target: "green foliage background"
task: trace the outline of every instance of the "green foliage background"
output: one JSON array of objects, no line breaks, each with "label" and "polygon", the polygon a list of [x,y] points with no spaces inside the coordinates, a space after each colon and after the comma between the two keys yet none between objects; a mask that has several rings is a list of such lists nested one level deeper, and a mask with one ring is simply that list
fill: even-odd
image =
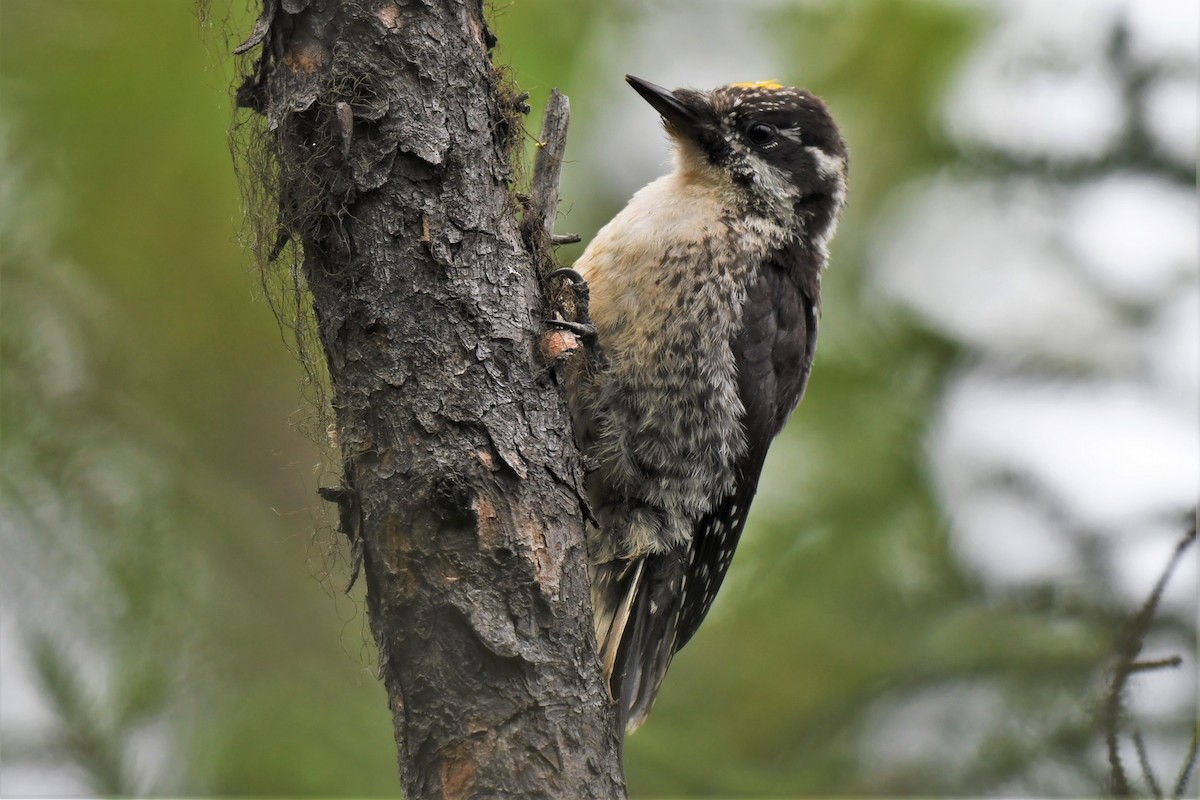
[{"label": "green foliage background", "polygon": [[[32,741],[19,725],[4,727],[5,756],[100,792],[265,795],[385,795],[397,791],[390,720],[368,646],[360,598],[341,596],[346,564],[314,490],[326,473],[321,447],[294,430],[314,413],[301,399],[301,377],[239,241],[242,211],[226,142],[234,67],[228,52],[253,21],[242,5],[216,2],[202,21],[189,0],[3,0],[0,6],[3,280],[3,468],[6,644],[24,643],[28,674],[53,712]],[[1090,716],[1121,609],[1067,609],[1045,597],[992,598],[955,562],[924,463],[924,440],[944,379],[964,355],[957,346],[864,291],[868,234],[903,184],[956,162],[937,121],[946,86],[989,22],[980,8],[956,2],[867,1],[743,6],[786,71],[769,77],[808,86],[830,101],[854,151],[852,195],[826,284],[821,350],[808,397],[774,451],[743,547],[710,620],[676,662],[650,723],[628,743],[630,789],[637,796],[771,795],[997,791],[1047,759],[1076,770],[1086,785],[1101,786]],[[639,4],[593,0],[516,0],[493,9],[501,56],[535,104],[531,132],[551,85],[572,97],[573,131],[560,229],[590,236],[627,198],[593,190],[605,168],[588,154],[612,88],[630,68],[620,48],[597,44],[597,31],[626,32],[639,21]],[[879,699],[985,679],[1003,686],[1012,717],[983,732],[988,757],[950,771],[892,770],[864,761],[858,745]],[[130,756],[147,737],[170,743],[158,763]]]}]

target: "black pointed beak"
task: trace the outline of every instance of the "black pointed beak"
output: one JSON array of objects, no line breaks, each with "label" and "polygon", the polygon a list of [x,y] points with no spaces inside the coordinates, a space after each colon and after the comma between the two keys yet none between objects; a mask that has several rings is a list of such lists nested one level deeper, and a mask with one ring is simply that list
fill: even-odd
[{"label": "black pointed beak", "polygon": [[695,136],[703,121],[697,111],[684,102],[673,92],[665,88],[631,75],[626,75],[626,80],[653,108],[659,112],[670,129],[684,135]]}]

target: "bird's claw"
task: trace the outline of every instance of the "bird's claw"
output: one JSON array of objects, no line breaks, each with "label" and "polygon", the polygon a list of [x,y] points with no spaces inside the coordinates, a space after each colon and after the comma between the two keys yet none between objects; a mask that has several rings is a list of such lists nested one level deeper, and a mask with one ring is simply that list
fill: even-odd
[{"label": "bird's claw", "polygon": [[582,274],[571,268],[559,268],[549,274],[548,279],[565,278],[571,282],[574,295],[575,320],[552,319],[546,321],[549,326],[574,333],[585,344],[589,364],[594,368],[599,368],[606,362],[600,350],[597,331],[589,312],[590,288]]},{"label": "bird's claw", "polygon": [[563,277],[570,279],[574,287],[587,286],[587,282],[579,272],[572,268],[559,268],[550,273],[548,277],[552,279]]},{"label": "bird's claw", "polygon": [[596,330],[589,313],[590,288],[585,278],[577,270],[570,268],[559,268],[549,274],[549,279],[566,278],[571,282],[574,295],[575,315],[575,321],[559,320],[548,320],[548,323],[563,329],[572,331],[581,337],[585,342],[594,343],[596,336]]},{"label": "bird's claw", "polygon": [[596,340],[597,336],[597,332],[595,326],[589,322],[575,322],[567,320],[557,319],[549,319],[545,321],[547,325],[569,331],[575,333],[582,340],[586,343],[590,344]]}]

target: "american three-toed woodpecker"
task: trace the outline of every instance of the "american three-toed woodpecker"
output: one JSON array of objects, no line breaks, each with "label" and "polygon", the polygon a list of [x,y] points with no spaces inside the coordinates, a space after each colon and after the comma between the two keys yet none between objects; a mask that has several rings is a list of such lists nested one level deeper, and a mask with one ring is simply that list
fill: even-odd
[{"label": "american three-toed woodpecker", "polygon": [[673,655],[688,642],[707,613],[728,568],[754,496],[768,447],[802,396],[815,352],[820,279],[846,190],[848,150],[824,103],[809,92],[769,82],[726,85],[710,91],[669,90],[629,76],[631,86],[658,111],[675,146],[675,170],[645,187],[597,235],[573,267],[588,284],[599,357],[574,360],[568,370],[568,396],[577,437],[592,466],[586,485],[595,521],[588,534],[597,640],[604,669],[628,731],[639,726],[649,711]]}]

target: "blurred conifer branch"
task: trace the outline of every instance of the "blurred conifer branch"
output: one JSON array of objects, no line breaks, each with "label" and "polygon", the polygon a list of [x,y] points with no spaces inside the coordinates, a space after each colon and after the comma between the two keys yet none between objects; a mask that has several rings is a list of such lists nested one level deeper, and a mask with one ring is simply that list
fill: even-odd
[{"label": "blurred conifer branch", "polygon": [[[1129,718],[1126,706],[1128,681],[1133,674],[1178,667],[1183,661],[1177,656],[1144,661],[1137,660],[1151,631],[1164,591],[1184,554],[1196,542],[1198,508],[1190,512],[1190,528],[1180,541],[1148,597],[1117,641],[1116,649],[1117,659],[1113,668],[1102,714],[1110,773],[1110,790],[1113,796],[1128,797],[1134,792],[1120,754],[1120,736],[1126,724],[1133,724],[1131,735],[1145,780],[1154,798],[1163,798],[1161,786],[1150,763],[1141,731]],[[1190,748],[1181,766],[1171,797],[1181,798],[1196,764],[1197,754],[1197,734],[1194,725]]]},{"label": "blurred conifer branch", "polygon": [[1067,159],[1057,156],[1025,155],[980,144],[973,145],[965,154],[981,171],[1003,175],[1029,175],[1070,183],[1077,183],[1102,177],[1124,169],[1135,169],[1177,185],[1194,187],[1198,178],[1195,160],[1181,160],[1164,151],[1155,141],[1147,125],[1148,90],[1156,80],[1179,71],[1175,65],[1163,63],[1141,64],[1133,57],[1130,47],[1131,34],[1127,21],[1121,20],[1112,30],[1105,53],[1106,66],[1113,74],[1118,85],[1124,114],[1123,127],[1114,145],[1098,156]]}]

